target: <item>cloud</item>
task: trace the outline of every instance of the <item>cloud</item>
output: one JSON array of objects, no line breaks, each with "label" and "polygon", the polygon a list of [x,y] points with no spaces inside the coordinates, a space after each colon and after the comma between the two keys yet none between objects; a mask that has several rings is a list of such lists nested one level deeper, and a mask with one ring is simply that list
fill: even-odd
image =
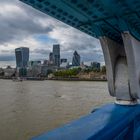
[{"label": "cloud", "polygon": [[45,55],[50,53],[50,51],[46,49],[35,49],[31,52],[34,53],[39,54],[37,53]]},{"label": "cloud", "polygon": [[31,48],[30,49],[30,57],[31,59],[38,58],[46,59],[47,58],[50,51],[52,51],[52,45],[55,43],[59,43],[61,46],[61,57],[65,57],[69,59],[70,62],[73,53],[76,49],[80,55],[83,61],[98,61],[103,62],[103,56],[99,41],[96,39],[61,22],[47,15],[40,12],[21,2],[17,0],[1,0],[0,3],[0,26],[1,24],[0,33],[1,33],[0,38],[0,57],[1,55],[0,60],[3,60],[4,55],[6,57],[5,58],[10,56],[14,57],[14,49],[17,47],[23,46]]},{"label": "cloud", "polygon": [[30,12],[28,8],[24,8],[17,4],[3,2],[0,7],[0,22],[1,26],[0,31],[2,33],[0,36],[0,42],[1,44],[5,44],[5,42],[10,42],[10,41],[23,39],[26,37],[30,36],[34,34],[39,34],[39,33],[43,34],[47,34],[49,32],[53,30],[52,27],[45,27],[38,23],[36,19],[37,18],[30,18],[33,17],[33,12]]}]

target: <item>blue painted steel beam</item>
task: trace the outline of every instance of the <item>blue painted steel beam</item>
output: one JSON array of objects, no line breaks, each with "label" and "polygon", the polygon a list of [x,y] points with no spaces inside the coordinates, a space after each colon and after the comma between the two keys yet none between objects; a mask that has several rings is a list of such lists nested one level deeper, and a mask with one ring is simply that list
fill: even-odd
[{"label": "blue painted steel beam", "polygon": [[86,33],[92,36],[97,38],[100,36],[107,36],[112,39],[116,41],[121,43],[122,42],[121,33],[123,31],[128,31],[136,38],[140,40],[140,1],[138,0],[20,0],[43,12],[65,23]]},{"label": "blue painted steel beam", "polygon": [[54,130],[43,134],[39,136],[32,138],[32,140],[139,140],[140,138],[140,105],[132,106],[122,106],[114,104],[109,104],[102,107],[98,110],[93,113],[90,114],[79,119]]}]

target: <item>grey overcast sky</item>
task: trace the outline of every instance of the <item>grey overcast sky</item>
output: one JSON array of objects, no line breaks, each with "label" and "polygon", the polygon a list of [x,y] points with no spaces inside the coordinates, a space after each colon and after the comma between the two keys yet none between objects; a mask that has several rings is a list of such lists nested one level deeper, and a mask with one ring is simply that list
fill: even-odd
[{"label": "grey overcast sky", "polygon": [[14,49],[17,47],[23,46],[31,48],[30,49],[30,59],[36,60],[39,59],[48,59],[49,52],[52,50],[52,45],[58,43],[61,45],[61,58],[68,58],[69,61],[71,61],[72,55],[75,49],[76,50],[77,50],[80,55],[81,55],[82,61],[87,62],[94,61],[98,61],[102,63],[104,62],[103,56],[99,41],[96,39],[63,23],[49,16],[42,13],[23,3],[17,0],[0,0],[0,64],[2,60],[3,61],[8,64],[8,61],[11,61],[15,59],[14,53]]}]

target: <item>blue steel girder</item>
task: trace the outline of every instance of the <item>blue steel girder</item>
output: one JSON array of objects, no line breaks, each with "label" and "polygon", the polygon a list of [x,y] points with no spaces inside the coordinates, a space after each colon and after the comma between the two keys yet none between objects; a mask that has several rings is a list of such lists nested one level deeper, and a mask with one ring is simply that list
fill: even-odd
[{"label": "blue steel girder", "polygon": [[53,17],[65,23],[86,33],[92,36],[97,38],[101,36],[106,36],[120,43],[122,42],[121,33],[121,32],[125,31],[129,31],[134,37],[140,40],[140,13],[139,15],[140,9],[140,0],[20,0],[23,2]]}]

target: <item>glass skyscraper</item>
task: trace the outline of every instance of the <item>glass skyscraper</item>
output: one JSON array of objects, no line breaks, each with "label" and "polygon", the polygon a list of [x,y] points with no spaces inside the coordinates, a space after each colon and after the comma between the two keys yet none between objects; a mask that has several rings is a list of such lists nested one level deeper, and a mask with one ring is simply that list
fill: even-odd
[{"label": "glass skyscraper", "polygon": [[53,62],[55,66],[59,67],[60,65],[60,45],[58,44],[54,45],[53,46]]},{"label": "glass skyscraper", "polygon": [[29,59],[29,48],[23,47],[19,47],[21,48],[17,48],[15,49],[16,63],[16,67],[19,68],[23,68],[27,67]]},{"label": "glass skyscraper", "polygon": [[77,52],[76,50],[73,54],[72,65],[73,66],[80,66],[80,56]]},{"label": "glass skyscraper", "polygon": [[49,61],[53,62],[53,54],[54,53],[50,52],[49,57]]}]

